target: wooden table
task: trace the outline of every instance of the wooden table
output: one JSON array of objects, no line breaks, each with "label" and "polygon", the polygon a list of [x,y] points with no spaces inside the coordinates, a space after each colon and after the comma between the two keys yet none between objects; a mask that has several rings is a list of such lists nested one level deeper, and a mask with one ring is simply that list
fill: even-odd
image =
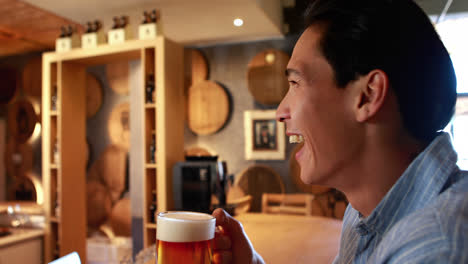
[{"label": "wooden table", "polygon": [[267,264],[300,263],[312,263],[316,264],[325,263],[331,263],[338,252],[342,221],[330,218],[311,216],[277,215],[257,213],[245,213],[235,217],[241,222],[255,249],[264,259]]}]

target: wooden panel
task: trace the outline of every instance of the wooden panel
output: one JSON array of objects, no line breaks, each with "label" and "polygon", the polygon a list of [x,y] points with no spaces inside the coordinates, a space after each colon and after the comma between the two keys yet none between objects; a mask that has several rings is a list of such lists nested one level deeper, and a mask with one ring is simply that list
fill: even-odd
[{"label": "wooden panel", "polygon": [[79,24],[36,7],[26,2],[15,0],[0,0],[0,38],[2,41],[2,50],[0,56],[9,55],[16,53],[22,53],[28,51],[49,49],[55,47],[55,39],[60,35],[60,27],[63,25],[74,25],[80,33],[83,32],[83,27]]},{"label": "wooden panel", "polygon": [[5,32],[4,32],[0,30],[0,41],[1,45],[0,52],[0,57],[13,55],[18,54],[35,51],[39,51],[43,50],[47,48],[45,46],[20,39],[14,39],[10,38],[10,35],[5,35]]},{"label": "wooden panel", "polygon": [[203,55],[201,51],[194,49],[184,49],[184,62],[185,82],[184,86],[187,91],[189,87],[198,82],[206,80],[208,77],[208,64],[206,59]]},{"label": "wooden panel", "polygon": [[8,110],[8,125],[10,136],[12,136],[17,142],[24,143],[31,137],[34,131],[38,118],[34,108],[31,102],[25,99],[20,99],[11,104]]},{"label": "wooden panel", "polygon": [[127,95],[129,92],[129,66],[128,61],[124,61],[120,62],[111,63],[106,65],[106,75],[110,86],[112,90],[119,94]]},{"label": "wooden panel", "polygon": [[22,176],[33,168],[33,148],[31,144],[25,143],[19,143],[11,138],[6,145],[6,148],[1,148],[5,150],[5,161],[7,172],[10,177],[18,177]]},{"label": "wooden panel", "polygon": [[[46,59],[42,61],[42,93],[43,97],[42,106],[42,157],[42,179],[44,191],[44,212],[46,216],[51,216],[51,202],[52,198],[50,165],[51,159],[51,140],[49,136],[51,132],[50,106],[51,86],[51,63]],[[47,263],[52,261],[53,235],[51,225],[46,224],[44,230],[44,262]]]},{"label": "wooden panel", "polygon": [[230,105],[229,98],[225,89],[215,82],[209,81],[202,81],[192,85],[189,89],[188,100],[187,104],[188,110],[187,114],[188,118],[188,126],[193,132],[199,135],[206,135],[214,133],[223,127],[229,116]]},{"label": "wooden panel", "polygon": [[61,123],[60,127],[61,165],[61,186],[60,190],[61,206],[60,249],[60,255],[64,255],[73,251],[77,251],[85,264],[86,257],[86,236],[87,232],[86,221],[86,176],[85,147],[86,125],[85,121],[86,113],[85,95],[86,79],[85,67],[77,64],[69,63],[62,63],[61,71],[59,70],[58,82],[61,83],[61,114],[60,119]]},{"label": "wooden panel", "polygon": [[114,231],[115,235],[120,236],[132,237],[131,230],[131,221],[130,198],[124,198],[118,201],[117,201],[112,210],[110,221],[111,226]]},{"label": "wooden panel", "polygon": [[108,130],[110,141],[114,144],[122,148],[127,151],[129,150],[130,146],[130,106],[128,102],[124,102],[116,106],[112,111],[109,117],[108,122]]},{"label": "wooden panel", "polygon": [[163,41],[164,37],[157,37],[156,41],[154,40],[130,40],[118,45],[101,45],[93,49],[75,49],[68,52],[61,53],[49,52],[45,54],[51,61],[67,61],[72,60],[77,63],[88,65],[96,65],[105,64],[127,60],[139,59],[141,55],[140,49],[148,47],[154,47],[157,42]]},{"label": "wooden panel", "polygon": [[[6,124],[4,120],[5,119],[0,119],[0,149],[3,150],[5,149],[6,129]],[[5,166],[4,162],[0,162],[0,186],[6,186],[5,170]],[[5,199],[5,188],[0,188],[0,200],[4,201]],[[0,151],[0,160],[4,161],[4,151]]]},{"label": "wooden panel", "polygon": [[101,225],[105,223],[110,215],[112,208],[112,202],[111,195],[106,186],[96,179],[91,180],[87,181],[87,215],[87,222],[88,226],[93,229],[98,230]]},{"label": "wooden panel", "polygon": [[156,58],[156,102],[158,107],[156,116],[158,125],[158,129],[156,133],[157,147],[156,155],[158,160],[157,191],[158,211],[165,211],[173,208],[172,189],[172,169],[175,163],[184,159],[184,127],[185,97],[183,91],[184,81],[183,70],[183,48],[179,45],[169,40],[161,38],[157,40]]},{"label": "wooden panel", "polygon": [[[139,161],[139,167],[144,168],[146,163],[147,158],[146,147],[148,144],[147,139],[146,141],[147,130],[153,128],[148,128],[148,119],[147,113],[144,108],[145,102],[145,88],[147,80],[147,75],[151,73],[154,74],[154,48],[150,48],[146,49],[141,49],[140,53],[141,55],[141,59],[142,73],[141,78],[143,81],[143,87],[139,87],[140,95],[137,97],[141,99],[140,100],[133,102],[140,106],[137,108],[145,123],[141,126],[144,128],[139,130],[139,135],[142,140],[143,138],[143,147],[146,151],[143,151],[142,157]],[[144,169],[143,188],[144,191],[143,198],[143,247],[147,247],[150,242],[150,238],[146,228],[147,223],[149,218],[148,211],[148,207],[151,201],[151,198],[149,194],[153,188],[150,183],[152,181],[154,182],[156,179],[155,173],[149,173],[147,169]],[[130,142],[136,146],[138,142]]]},{"label": "wooden panel", "polygon": [[87,106],[87,118],[90,118],[94,116],[99,110],[102,104],[103,93],[103,89],[101,84],[95,76],[87,72],[86,98]]},{"label": "wooden panel", "polygon": [[251,61],[248,66],[248,71],[247,75],[248,83],[248,88],[255,100],[263,104],[270,105],[274,105],[278,104],[288,91],[288,81],[284,74],[289,59],[289,55],[281,51],[270,49],[257,54]]},{"label": "wooden panel", "polygon": [[41,89],[42,81],[41,83],[42,74],[41,76],[42,68],[42,60],[41,56],[35,56],[28,60],[26,64],[23,69],[22,76],[22,80],[23,92],[28,96],[30,96],[40,101],[41,99]]},{"label": "wooden panel", "polygon": [[19,88],[18,90],[17,72],[15,69],[11,68],[0,68],[0,80],[2,80],[0,84],[0,91],[1,89],[0,98],[0,105],[2,104],[6,104],[13,100],[13,99],[18,93]]}]

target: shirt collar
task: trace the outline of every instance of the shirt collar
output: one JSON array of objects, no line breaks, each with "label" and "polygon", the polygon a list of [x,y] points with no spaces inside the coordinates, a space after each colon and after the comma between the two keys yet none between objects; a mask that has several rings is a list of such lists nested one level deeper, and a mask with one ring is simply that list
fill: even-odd
[{"label": "shirt collar", "polygon": [[451,144],[450,135],[442,131],[430,144],[426,149],[417,156],[369,216],[364,218],[359,214],[360,221],[359,225],[376,232],[383,234],[399,220],[410,213],[425,206],[439,195],[452,172],[458,168],[456,165],[457,159],[457,155]]}]

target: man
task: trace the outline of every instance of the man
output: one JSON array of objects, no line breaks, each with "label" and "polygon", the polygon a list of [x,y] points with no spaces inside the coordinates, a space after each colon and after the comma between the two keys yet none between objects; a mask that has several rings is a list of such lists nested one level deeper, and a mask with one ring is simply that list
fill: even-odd
[{"label": "man", "polygon": [[[291,88],[276,111],[278,120],[286,123],[288,136],[303,138],[304,146],[295,156],[301,168],[301,178],[305,183],[331,186],[345,193],[350,203],[344,217],[340,248],[334,263],[468,263],[468,174],[456,166],[457,156],[452,147],[449,135],[440,131],[447,125],[453,114],[456,97],[456,81],[452,64],[447,52],[426,15],[412,0],[318,0],[313,2],[306,15],[307,27],[296,44],[286,71]],[[223,231],[217,232],[214,255],[215,263],[264,263],[254,250],[240,224],[221,210],[213,212]]]}]

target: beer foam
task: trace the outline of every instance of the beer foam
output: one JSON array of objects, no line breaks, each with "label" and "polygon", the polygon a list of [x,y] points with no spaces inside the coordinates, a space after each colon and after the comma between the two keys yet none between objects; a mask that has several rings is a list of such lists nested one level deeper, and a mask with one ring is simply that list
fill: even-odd
[{"label": "beer foam", "polygon": [[158,214],[157,219],[157,239],[168,242],[189,242],[210,240],[214,238],[216,219],[212,216],[207,214],[192,212],[166,212]]}]

